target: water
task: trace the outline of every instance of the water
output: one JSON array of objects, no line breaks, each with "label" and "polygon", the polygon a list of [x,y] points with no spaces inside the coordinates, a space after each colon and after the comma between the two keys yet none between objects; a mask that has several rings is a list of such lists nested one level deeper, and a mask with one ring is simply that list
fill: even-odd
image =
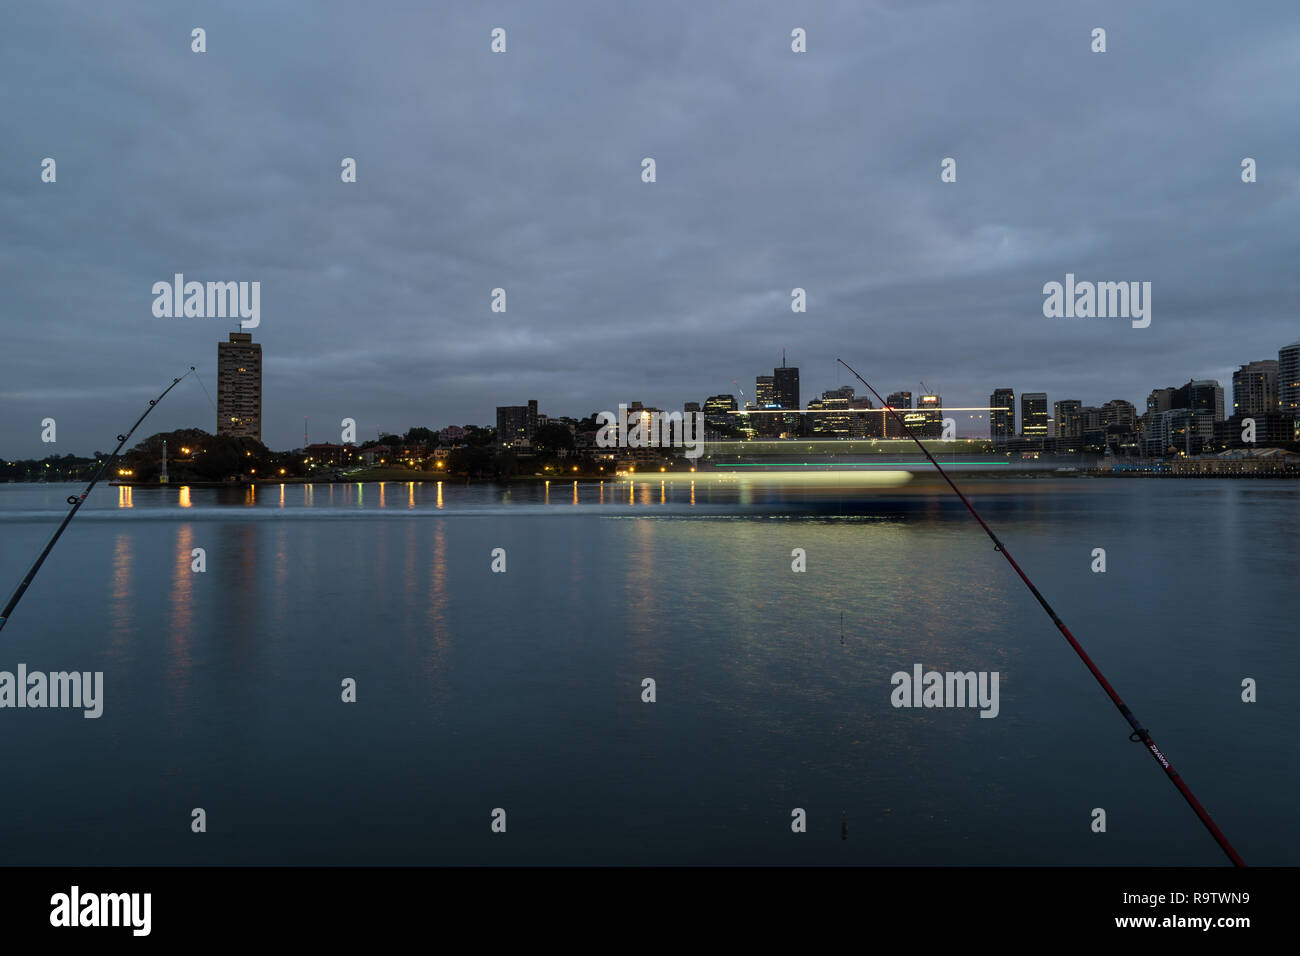
[{"label": "water", "polygon": [[[87,721],[78,710],[0,709],[0,861],[9,864],[804,864],[1222,864],[1222,854],[1013,573],[954,499],[926,486],[865,495],[858,507],[757,493],[643,483],[571,486],[330,485],[218,489],[96,489],[0,636],[0,669],[104,671],[104,716]],[[1300,831],[1291,820],[1298,777],[1296,599],[1300,482],[1129,480],[972,482],[976,503],[1248,861],[1255,864],[1300,864]],[[0,587],[15,584],[66,510],[66,485],[0,485]],[[890,675],[918,663],[937,670],[998,670],[1001,713],[890,707]],[[1258,681],[1259,703],[1240,702],[1242,678]],[[808,833],[791,833],[792,809],[807,810]],[[190,832],[193,807],[207,811],[207,833]],[[791,573],[792,548],[807,551],[807,573]],[[1106,548],[1107,574],[1090,572],[1095,547]],[[496,547],[507,549],[507,574],[489,570]],[[657,703],[641,702],[642,678],[657,681]],[[1106,809],[1107,833],[1091,833],[1091,811]],[[357,680],[357,703],[339,700],[345,677]],[[191,572],[192,548],[206,549],[206,573]],[[507,833],[491,833],[491,812],[506,810]]]}]

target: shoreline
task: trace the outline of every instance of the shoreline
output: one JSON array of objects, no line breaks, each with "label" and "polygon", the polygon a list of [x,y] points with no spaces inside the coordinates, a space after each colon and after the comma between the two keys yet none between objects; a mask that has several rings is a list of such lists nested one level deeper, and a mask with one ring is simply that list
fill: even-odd
[{"label": "shoreline", "polygon": [[[280,480],[224,481],[178,481],[166,483],[113,480],[107,484],[118,487],[147,488],[187,487],[202,488],[273,486],[283,485],[415,483],[420,484],[446,483],[451,485],[572,483],[589,484],[604,482],[654,481],[657,476],[671,474],[680,475],[686,472],[676,471],[614,476],[573,476],[551,477],[535,475],[494,478],[468,478],[435,473],[414,473],[410,476],[370,476],[339,478],[288,478]],[[1209,473],[1177,473],[1170,471],[1126,470],[1090,470],[1058,471],[1046,469],[1032,469],[1020,471],[955,470],[947,468],[949,475],[982,480],[1172,479],[1277,480],[1300,480],[1300,472],[1219,474]],[[11,484],[79,484],[79,482],[3,482]],[[916,476],[936,474],[932,469],[912,472]],[[701,480],[716,472],[703,472]]]}]

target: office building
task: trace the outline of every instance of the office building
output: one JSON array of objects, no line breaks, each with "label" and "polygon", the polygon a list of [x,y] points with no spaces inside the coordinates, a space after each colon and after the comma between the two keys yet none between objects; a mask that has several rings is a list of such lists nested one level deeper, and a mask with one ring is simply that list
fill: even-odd
[{"label": "office building", "polygon": [[938,438],[942,435],[943,426],[942,397],[936,394],[923,394],[918,397],[916,408],[909,412],[901,412],[902,416],[909,429],[919,437]]},{"label": "office building", "polygon": [[1082,417],[1081,413],[1082,405],[1079,400],[1062,400],[1054,403],[1055,437],[1066,439],[1080,439],[1082,435]]},{"label": "office building", "polygon": [[820,437],[850,438],[853,428],[853,419],[857,417],[849,412],[853,400],[852,387],[825,391],[820,399],[809,401],[808,408],[811,413],[816,408],[816,413],[807,415],[807,429]]},{"label": "office building", "polygon": [[996,446],[1002,446],[1015,437],[1015,423],[1014,390],[1010,388],[996,388],[989,397],[990,413],[990,437]]},{"label": "office building", "polygon": [[1131,430],[1136,428],[1137,416],[1135,405],[1125,400],[1118,399],[1109,401],[1102,406],[1103,424],[1107,427],[1116,427]]},{"label": "office building", "polygon": [[1280,349],[1278,361],[1278,410],[1285,416],[1300,420],[1300,341]]},{"label": "office building", "polygon": [[1048,432],[1048,421],[1047,398],[1046,393],[1023,393],[1021,397],[1021,433],[1024,438],[1046,439]]},{"label": "office building", "polygon": [[802,415],[797,413],[801,409],[800,398],[799,371],[798,367],[788,367],[784,365],[773,372],[775,400],[782,409],[792,410],[793,414],[778,416],[782,421],[782,432],[785,437],[795,437],[803,432]]},{"label": "office building", "polygon": [[728,413],[738,411],[736,396],[729,394],[711,396],[706,400],[703,407],[706,425],[716,429],[728,429],[736,426],[735,416]]},{"label": "office building", "polygon": [[1195,412],[1211,416],[1211,421],[1223,421],[1225,417],[1224,410],[1224,390],[1216,380],[1198,380],[1189,382],[1175,391],[1174,408],[1187,408]]},{"label": "office building", "polygon": [[1278,411],[1279,402],[1278,386],[1279,380],[1279,362],[1275,360],[1264,360],[1247,363],[1233,373],[1233,416],[1261,415]]},{"label": "office building", "polygon": [[1174,409],[1174,388],[1160,388],[1152,391],[1149,395],[1147,401],[1147,413],[1157,413]]}]

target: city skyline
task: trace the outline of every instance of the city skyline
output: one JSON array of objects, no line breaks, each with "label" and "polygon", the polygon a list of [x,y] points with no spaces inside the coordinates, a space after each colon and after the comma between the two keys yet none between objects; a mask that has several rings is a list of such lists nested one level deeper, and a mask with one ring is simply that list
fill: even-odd
[{"label": "city skyline", "polygon": [[[1218,392],[1215,420],[1222,421],[1236,415],[1261,414],[1265,408],[1294,418],[1300,399],[1300,344],[1300,340],[1280,347],[1277,358],[1244,361],[1236,366],[1226,385],[1217,379],[1190,378],[1182,385],[1151,386],[1141,403],[1118,398],[1100,402],[1055,397],[1053,392],[1023,391],[1011,385],[993,388],[986,406],[924,405],[924,399],[943,400],[937,392],[893,391],[885,399],[897,409],[955,410],[981,414],[956,419],[958,438],[1002,440],[1008,438],[1079,437],[1077,416],[1082,412],[1108,412],[1114,405],[1129,406],[1136,423],[1148,412],[1162,410],[1151,405],[1158,393],[1171,393],[1197,386],[1213,386]],[[218,344],[215,404],[204,385],[200,385],[217,418],[211,434],[245,435],[261,441],[262,349],[250,333],[234,332]],[[541,411],[541,401],[530,398],[524,406],[493,405],[493,414],[476,421],[455,422],[436,418],[392,428],[376,427],[373,438],[405,434],[410,428],[484,427],[503,432],[502,422],[516,439],[534,431],[540,418],[582,420],[598,413],[602,409]],[[773,369],[788,374],[779,391],[774,376],[755,375],[756,387],[750,400],[743,400],[743,391],[708,395],[702,403],[691,398],[675,404],[658,404],[624,396],[618,402],[631,402],[637,408],[670,410],[680,408],[708,411],[718,399],[731,398],[730,408],[735,414],[764,408],[785,411],[780,398],[797,400],[800,390],[800,367],[782,365]],[[796,407],[799,413],[824,416],[860,413],[865,395],[855,393],[853,385],[822,389]],[[309,420],[304,420],[303,443],[278,446],[263,442],[270,449],[282,451],[337,442],[332,436],[309,435]],[[90,450],[52,452],[46,443],[46,455],[3,455],[9,460],[38,459],[51,454],[90,455]],[[821,400],[832,394],[853,397],[852,407],[824,406]],[[354,423],[355,445],[372,440],[362,423]],[[1032,431],[1025,432],[1025,410],[1031,402],[1034,410]],[[1066,432],[1062,432],[1063,405],[1073,418]],[[1238,408],[1239,392],[1250,396],[1247,408]],[[884,425],[886,437],[895,437],[892,419]],[[225,420],[236,407],[246,418]],[[923,419],[918,415],[910,426],[921,431]],[[1272,375],[1271,393],[1261,378]],[[996,404],[1003,394],[1010,407]],[[771,391],[767,396],[761,392],[765,381]],[[193,422],[178,427],[204,427]],[[766,432],[759,427],[756,437],[763,438]],[[883,407],[872,401],[872,409]]]},{"label": "city skyline", "polygon": [[[1267,2],[1249,19],[1215,8],[1194,22],[1151,9],[1101,5],[1112,49],[1092,54],[1087,28],[1028,2],[981,9],[881,2],[865,10],[760,8],[741,16],[686,4],[614,11],[596,3],[572,8],[581,30],[525,3],[493,9],[370,11],[360,20],[315,5],[285,4],[273,11],[204,10],[208,52],[190,53],[193,11],[167,10],[125,32],[113,11],[75,9],[75,31],[45,9],[17,7],[4,15],[14,54],[0,64],[0,78],[32,95],[15,98],[2,196],[16,241],[3,250],[10,328],[0,389],[0,448],[13,457],[101,446],[121,428],[120,414],[211,353],[211,341],[238,323],[153,315],[153,283],[173,277],[262,283],[258,339],[266,349],[263,438],[277,448],[298,443],[303,420],[356,419],[362,434],[430,420],[489,423],[494,405],[531,397],[550,409],[605,409],[623,395],[666,407],[701,400],[797,353],[807,395],[849,383],[833,364],[841,356],[877,381],[905,368],[959,406],[985,405],[991,387],[1009,382],[1087,401],[1144,400],[1151,367],[1227,382],[1226,354],[1257,361],[1297,338],[1300,166],[1293,128],[1265,119],[1286,113],[1297,8]],[[1043,316],[1043,285],[1065,277],[1151,282],[1152,325]],[[208,420],[207,398],[188,386],[158,411],[160,429]],[[35,51],[59,48],[66,61],[101,64],[93,86]],[[302,42],[302,22],[347,33],[349,43]],[[493,56],[487,36],[498,18],[511,32],[509,52]],[[792,56],[788,40],[796,21],[808,34],[808,54]],[[57,446],[39,441],[44,417],[59,421]],[[40,181],[42,158],[58,160],[57,182]],[[357,182],[340,182],[342,158],[356,158]],[[944,157],[957,159],[957,182],[939,180]],[[1244,156],[1259,163],[1256,183],[1241,182]],[[658,161],[656,183],[640,181],[645,156]],[[793,289],[806,290],[807,312],[791,312]],[[428,57],[425,37],[440,36],[445,55]],[[508,311],[491,311],[496,288],[508,293]]]}]

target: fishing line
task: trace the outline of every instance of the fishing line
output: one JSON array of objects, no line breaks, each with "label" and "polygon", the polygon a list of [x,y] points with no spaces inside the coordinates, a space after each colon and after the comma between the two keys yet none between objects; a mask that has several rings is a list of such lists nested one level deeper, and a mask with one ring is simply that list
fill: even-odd
[{"label": "fishing line", "polygon": [[201,377],[198,376],[193,367],[191,367],[191,371],[195,376],[196,381],[199,383],[201,388],[204,392],[206,397],[214,411],[219,411],[217,405],[212,399],[206,388],[202,382]]},{"label": "fishing line", "polygon": [[68,497],[67,502],[71,508],[25,576],[15,590],[0,615],[0,631],[2,629],[60,537],[93,488],[105,472],[116,461],[121,450],[136,429],[163,398],[184,378],[196,372],[192,366],[189,372],[179,378],[174,378],[172,382],[156,399],[150,400],[148,407],[126,433],[117,435],[118,444],[112,453],[99,467],[82,493]]},{"label": "fishing line", "polygon": [[1174,768],[1170,762],[1094,663],[1051,606],[1016,562],[971,503],[895,410],[888,406],[872,386],[848,364],[837,358],[837,362],[841,364],[869,389],[882,406],[887,407],[904,431],[917,445],[961,500],[995,545],[995,549],[1004,556],[1133,729],[1130,740],[1143,743],[1168,776],[1234,865],[1244,868],[1246,864]]}]

